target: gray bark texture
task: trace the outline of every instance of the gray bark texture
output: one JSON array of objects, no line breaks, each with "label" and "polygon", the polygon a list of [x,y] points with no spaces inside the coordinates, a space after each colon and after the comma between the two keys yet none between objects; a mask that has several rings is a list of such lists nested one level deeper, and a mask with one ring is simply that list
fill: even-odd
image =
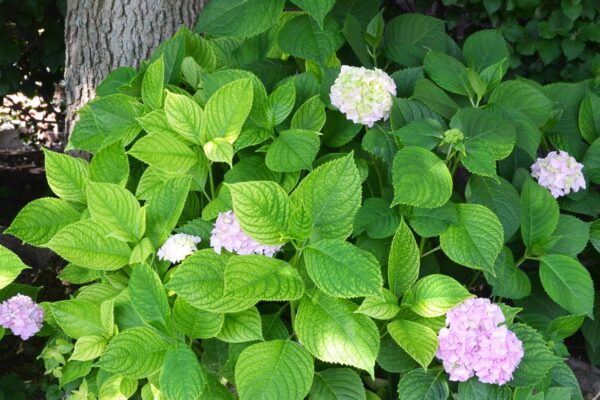
[{"label": "gray bark texture", "polygon": [[68,10],[66,20],[65,37],[66,49],[65,86],[67,110],[65,131],[67,136],[71,131],[78,110],[95,95],[95,88],[110,71],[118,67],[127,66],[138,67],[141,60],[148,58],[153,50],[162,42],[171,37],[183,24],[192,28],[206,0],[67,0]]}]

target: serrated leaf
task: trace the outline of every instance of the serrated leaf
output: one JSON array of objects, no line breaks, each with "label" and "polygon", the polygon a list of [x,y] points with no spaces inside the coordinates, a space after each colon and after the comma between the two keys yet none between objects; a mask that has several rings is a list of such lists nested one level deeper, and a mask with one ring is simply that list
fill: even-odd
[{"label": "serrated leaf", "polygon": [[493,288],[492,294],[496,296],[506,297],[512,299],[520,299],[528,296],[531,292],[531,282],[527,274],[516,266],[514,260],[513,255],[508,247],[504,247],[495,262],[494,266],[495,276],[487,272],[484,272],[485,278]]},{"label": "serrated leaf", "polygon": [[330,239],[324,239],[310,244],[305,250],[304,259],[309,276],[322,291],[332,296],[346,298],[350,298],[366,296],[380,296],[383,282],[380,266],[376,258],[370,253],[342,240]]},{"label": "serrated leaf", "polygon": [[525,245],[529,248],[541,239],[548,237],[555,231],[559,220],[559,208],[557,202],[552,196],[549,191],[535,183],[532,179],[527,179],[524,184],[521,194],[521,234]]},{"label": "serrated leaf", "polygon": [[100,306],[89,301],[77,299],[56,302],[51,304],[50,309],[55,321],[65,334],[72,338],[77,339],[87,336],[96,336],[109,337],[113,328],[108,320],[103,318]]},{"label": "serrated leaf", "polygon": [[600,118],[594,110],[600,109],[600,97],[589,90],[579,108],[579,129],[583,138],[590,143],[594,142],[600,135]]},{"label": "serrated leaf", "polygon": [[353,370],[349,368],[331,368],[321,371],[315,372],[313,383],[310,391],[309,398],[316,400],[337,400],[341,398],[348,400],[367,400],[363,383],[358,374]]},{"label": "serrated leaf", "polygon": [[585,153],[583,160],[584,167],[583,170],[585,177],[595,183],[600,184],[600,138],[594,141]]},{"label": "serrated leaf", "polygon": [[354,312],[363,314],[375,319],[388,320],[394,317],[399,311],[398,300],[392,292],[384,288],[383,291],[383,298],[377,296],[365,297],[359,308]]},{"label": "serrated leaf", "polygon": [[361,194],[360,177],[353,158],[353,154],[348,154],[347,156],[328,162],[318,167],[304,178],[292,194],[290,198],[294,208],[302,204],[312,217],[312,231],[310,237],[312,241],[320,238],[339,239],[345,239],[351,234],[354,217],[360,206]]},{"label": "serrated leaf", "polygon": [[24,264],[18,256],[4,246],[0,245],[0,258],[2,261],[2,267],[0,270],[0,289],[4,288],[13,282],[19,275],[22,270],[30,268],[25,264]]},{"label": "serrated leaf", "polygon": [[171,400],[182,399],[198,399],[202,393],[206,384],[206,374],[200,365],[197,356],[191,348],[182,343],[177,343],[168,349],[160,372],[159,381],[162,392],[166,395],[166,398]]},{"label": "serrated leaf", "polygon": [[291,112],[294,106],[296,98],[296,89],[292,80],[276,88],[269,96],[267,104],[271,118],[272,127],[278,125],[286,119]]},{"label": "serrated leaf", "polygon": [[415,313],[424,317],[429,318],[436,317],[444,314],[449,310],[458,305],[468,298],[473,296],[459,282],[448,276],[437,274],[433,274],[425,277],[416,282],[410,290],[405,295],[402,300],[402,305],[407,306]]},{"label": "serrated leaf", "polygon": [[449,200],[444,206],[432,209],[413,208],[411,215],[409,217],[409,222],[413,230],[419,235],[423,237],[432,237],[441,235],[447,228],[451,224],[458,224],[458,216],[455,205]]},{"label": "serrated leaf", "polygon": [[437,120],[430,118],[425,118],[423,119],[418,119],[410,122],[398,130],[392,132],[393,135],[399,138],[403,145],[408,146],[416,146],[431,150],[438,146],[442,139],[444,130],[443,125]]},{"label": "serrated leaf", "polygon": [[161,107],[163,102],[164,72],[164,62],[162,56],[149,65],[144,74],[142,82],[141,94],[143,102],[153,109],[157,109]]},{"label": "serrated leaf", "polygon": [[471,95],[471,90],[466,67],[453,57],[442,52],[438,51],[429,51],[424,60],[424,69],[434,82],[439,86],[452,93],[467,96]]},{"label": "serrated leaf", "polygon": [[557,227],[546,244],[542,246],[546,254],[560,254],[575,257],[584,250],[590,238],[590,224],[570,215],[564,214],[560,214]]},{"label": "serrated leaf", "polygon": [[552,340],[561,340],[571,336],[577,332],[581,326],[583,322],[585,317],[582,315],[569,315],[567,316],[563,316],[552,320],[549,325],[545,335]]},{"label": "serrated leaf", "polygon": [[262,328],[260,314],[255,306],[246,310],[234,313],[229,313],[225,315],[223,326],[217,337],[220,340],[231,343],[240,343],[258,340],[263,340]]},{"label": "serrated leaf", "polygon": [[571,369],[564,363],[556,363],[550,372],[550,377],[552,381],[562,387],[567,387],[571,388],[572,393],[571,400],[583,400],[583,396],[581,392],[580,386],[575,375]]},{"label": "serrated leaf", "polygon": [[217,0],[204,7],[195,27],[195,32],[204,32],[215,35],[224,36],[232,36],[251,37],[263,32],[270,28],[277,20],[284,7],[285,0],[264,1],[262,0]]},{"label": "serrated leaf", "polygon": [[400,222],[400,218],[394,210],[390,207],[388,202],[381,198],[370,198],[365,200],[355,216],[353,227],[353,236],[357,236],[366,231],[368,236],[375,239],[380,239],[392,236],[398,227]]},{"label": "serrated leaf", "polygon": [[230,256],[224,275],[225,287],[225,296],[237,299],[260,301],[278,301],[285,300],[289,301],[301,299],[304,289],[304,284],[298,272],[289,264],[283,261],[260,255],[247,255],[243,256]]},{"label": "serrated leaf", "polygon": [[67,202],[63,200],[55,198],[41,198],[28,203],[17,215],[9,227],[3,233],[10,234],[29,244],[40,246],[45,244],[61,229],[69,224],[78,220],[81,214]]},{"label": "serrated leaf", "polygon": [[298,400],[303,400],[309,391],[313,378],[314,369],[312,356],[302,347],[296,343],[288,340],[274,340],[266,342],[255,344],[245,349],[239,356],[235,369],[235,379],[241,400],[277,400],[281,399]]},{"label": "serrated leaf", "polygon": [[318,95],[310,98],[297,109],[292,118],[290,127],[293,129],[306,130],[314,132],[320,132],[324,125],[326,120],[325,107]]},{"label": "serrated leaf", "polygon": [[387,329],[391,336],[403,350],[407,352],[425,371],[433,359],[438,347],[438,340],[437,335],[431,328],[415,322],[406,320],[397,320],[387,324]]},{"label": "serrated leaf", "polygon": [[47,247],[55,252],[67,261],[92,269],[108,271],[119,269],[128,264],[131,250],[127,244],[108,236],[113,230],[111,226],[101,221],[93,221],[87,218],[86,220],[78,221],[68,225],[62,229],[47,243]]},{"label": "serrated leaf", "polygon": [[450,225],[446,231],[440,235],[440,244],[443,251],[452,261],[470,268],[485,271],[494,274],[494,263],[504,244],[503,229],[496,215],[487,208],[477,204],[456,204],[459,222],[455,225]]},{"label": "serrated leaf", "polygon": [[505,40],[501,32],[497,30],[487,29],[478,31],[468,36],[463,46],[463,52],[467,65],[480,72],[491,66],[496,64],[509,57],[509,51]]},{"label": "serrated leaf", "polygon": [[84,361],[93,360],[101,356],[105,349],[107,344],[107,338],[100,336],[81,336],[75,343],[73,353],[69,359],[72,360]]},{"label": "serrated leaf", "polygon": [[594,287],[590,274],[583,265],[576,260],[570,257],[562,255],[548,255],[540,258],[540,279],[545,290],[551,298],[564,308],[573,314],[586,314],[593,318],[594,292]]},{"label": "serrated leaf", "polygon": [[312,229],[312,224],[313,224],[311,215],[303,204],[299,204],[292,208],[289,219],[286,233],[290,236],[299,240],[303,240],[307,238],[310,234]]},{"label": "serrated leaf", "polygon": [[126,184],[129,174],[129,163],[127,155],[124,148],[120,142],[116,142],[102,149],[93,156],[89,168],[89,177],[91,181],[97,182],[114,183],[123,186]]},{"label": "serrated leaf", "polygon": [[527,325],[521,324],[513,324],[510,328],[522,342],[524,351],[524,355],[513,375],[513,379],[509,383],[511,386],[522,387],[533,385],[541,381],[555,364],[562,361],[550,351],[545,341],[537,331]]},{"label": "serrated leaf", "polygon": [[127,241],[134,242],[143,236],[145,229],[145,213],[140,207],[139,203],[132,193],[120,186],[110,183],[98,183],[90,182],[86,188],[88,203],[88,208],[92,217],[97,220],[110,224],[113,229],[112,236],[114,236],[116,231],[118,238],[126,238]]},{"label": "serrated leaf", "polygon": [[231,193],[234,212],[244,232],[260,243],[271,245],[281,244],[287,227],[287,222],[290,215],[290,208],[287,194],[276,182],[262,181],[244,182],[227,185]]},{"label": "serrated leaf", "polygon": [[202,144],[200,135],[205,117],[202,108],[191,98],[187,96],[171,92],[167,92],[164,109],[166,119],[170,128],[186,139],[197,144]]},{"label": "serrated leaf", "polygon": [[168,133],[153,133],[145,136],[137,141],[127,153],[150,166],[164,170],[172,173],[183,174],[189,171],[198,161],[196,153],[180,140],[172,136]]},{"label": "serrated leaf", "polygon": [[182,298],[178,297],[175,301],[173,308],[173,322],[178,329],[186,334],[190,339],[205,339],[215,337],[222,328],[225,316],[221,313],[215,313],[199,309],[185,302]]},{"label": "serrated leaf", "polygon": [[170,328],[170,309],[165,291],[158,275],[147,264],[141,264],[133,268],[128,287],[129,296],[133,307],[141,318],[150,325],[163,330]]},{"label": "serrated leaf", "polygon": [[159,371],[162,365],[169,346],[169,343],[151,328],[143,327],[135,327],[121,332],[109,342],[108,346],[97,364],[101,368],[107,371],[126,377],[134,379],[140,379],[151,375]]},{"label": "serrated leaf", "polygon": [[404,221],[402,220],[393,238],[388,260],[388,284],[392,292],[398,297],[402,296],[417,280],[420,268],[420,252],[414,237],[412,233]]},{"label": "serrated leaf", "polygon": [[86,161],[63,154],[44,149],[46,175],[48,184],[54,193],[59,197],[65,200],[80,203],[85,203],[85,188],[88,177],[88,165]]},{"label": "serrated leaf", "polygon": [[509,400],[513,399],[511,390],[508,387],[482,383],[476,378],[472,378],[465,382],[460,382],[458,388],[458,395],[461,400],[477,400],[481,399],[492,400]]},{"label": "serrated leaf", "polygon": [[223,162],[232,165],[233,158],[235,151],[233,145],[223,138],[216,138],[209,141],[204,144],[203,149],[207,159],[213,162]]},{"label": "serrated leaf", "polygon": [[460,106],[442,89],[429,80],[424,78],[422,78],[417,80],[412,98],[426,105],[431,110],[447,119],[451,119],[460,108]]},{"label": "serrated leaf", "polygon": [[279,31],[278,37],[277,41],[282,50],[296,57],[302,58],[315,61],[324,65],[329,58],[342,45],[343,40],[339,32],[339,27],[335,20],[330,18],[325,19],[322,30],[319,26],[318,23],[307,15],[303,14],[294,17],[288,20]]},{"label": "serrated leaf", "polygon": [[506,106],[512,107],[522,112],[530,118],[538,127],[543,125],[550,117],[553,106],[551,100],[531,85],[521,81],[514,80],[512,81],[507,81],[499,85],[490,96],[489,104],[500,104]]},{"label": "serrated leaf", "polygon": [[448,169],[444,162],[431,152],[425,149],[417,147],[404,147],[395,154],[392,170],[392,177],[394,189],[394,200],[392,205],[403,204],[426,208],[436,208],[441,206],[449,200],[452,192],[452,178]]},{"label": "serrated leaf", "polygon": [[146,235],[152,242],[155,248],[159,248],[175,226],[183,209],[189,191],[191,179],[189,176],[171,178],[154,190],[146,203]]},{"label": "serrated leaf", "polygon": [[444,373],[429,372],[418,369],[409,372],[401,378],[398,387],[398,392],[402,400],[446,400],[449,395],[448,385]]},{"label": "serrated leaf", "polygon": [[[376,326],[370,318],[364,315],[354,313],[357,307],[352,303],[346,300],[334,298],[319,292],[307,292],[300,302],[297,313],[294,327],[299,339],[313,355],[323,361],[353,366],[367,371],[373,376],[374,365],[379,349],[379,334]],[[316,325],[320,329],[315,329]]]},{"label": "serrated leaf", "polygon": [[280,172],[292,172],[304,169],[308,170],[312,169],[312,164],[319,150],[320,144],[319,135],[315,132],[298,129],[291,129],[281,132],[280,134],[268,148],[265,160],[267,167],[273,171]]},{"label": "serrated leaf", "polygon": [[331,10],[336,2],[336,0],[292,0],[292,2],[302,9],[314,19],[319,25],[322,29],[325,17]]}]

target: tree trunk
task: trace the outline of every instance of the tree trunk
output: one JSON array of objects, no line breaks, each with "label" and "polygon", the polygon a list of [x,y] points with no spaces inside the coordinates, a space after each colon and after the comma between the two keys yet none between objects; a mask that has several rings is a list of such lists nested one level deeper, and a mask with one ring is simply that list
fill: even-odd
[{"label": "tree trunk", "polygon": [[65,83],[66,105],[65,144],[76,117],[76,111],[95,96],[95,88],[110,71],[118,67],[125,66],[137,67],[141,61],[149,57],[152,51],[162,42],[170,37],[183,25],[190,27],[196,22],[198,15],[206,0],[68,0],[65,34],[66,50]]}]

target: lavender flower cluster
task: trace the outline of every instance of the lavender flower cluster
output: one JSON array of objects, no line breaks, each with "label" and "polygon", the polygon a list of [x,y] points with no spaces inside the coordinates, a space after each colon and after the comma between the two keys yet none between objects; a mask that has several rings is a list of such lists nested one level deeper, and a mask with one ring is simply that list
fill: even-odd
[{"label": "lavender flower cluster", "polygon": [[0,304],[0,324],[3,328],[10,329],[15,336],[20,336],[24,341],[35,335],[42,327],[44,314],[42,309],[28,296],[18,294],[10,298]]},{"label": "lavender flower cluster", "polygon": [[514,333],[505,326],[497,326],[506,320],[500,308],[486,299],[478,298],[468,300],[448,312],[446,318],[446,327],[441,329],[439,333],[439,346],[436,356],[443,361],[444,368],[450,376],[450,380],[464,382],[476,375],[482,383],[502,385],[511,380],[513,373],[519,364],[524,354],[522,343]]},{"label": "lavender flower cluster", "polygon": [[531,166],[532,176],[537,179],[538,183],[550,190],[551,194],[556,198],[569,194],[571,191],[576,192],[581,188],[586,189],[586,183],[582,172],[583,164],[579,163],[565,151],[552,151],[544,158],[538,158],[535,163]]}]

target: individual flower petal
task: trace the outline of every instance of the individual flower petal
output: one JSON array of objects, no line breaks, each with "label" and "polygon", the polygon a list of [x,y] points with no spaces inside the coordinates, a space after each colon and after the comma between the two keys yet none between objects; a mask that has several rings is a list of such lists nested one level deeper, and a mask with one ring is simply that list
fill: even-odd
[{"label": "individual flower petal", "polygon": [[552,151],[544,158],[538,158],[535,163],[531,166],[532,176],[537,179],[538,184],[547,188],[555,198],[557,198],[586,187],[585,179],[582,172],[583,164],[579,163],[565,151]]},{"label": "individual flower petal", "polygon": [[178,263],[197,250],[196,244],[197,244],[201,241],[200,237],[195,236],[183,233],[179,233],[170,236],[158,250],[157,255],[160,260],[167,260],[173,263]]},{"label": "individual flower petal", "polygon": [[18,294],[10,298],[0,304],[0,326],[11,330],[13,334],[20,337],[25,340],[35,335],[42,327],[44,314],[42,309],[28,296]]}]

